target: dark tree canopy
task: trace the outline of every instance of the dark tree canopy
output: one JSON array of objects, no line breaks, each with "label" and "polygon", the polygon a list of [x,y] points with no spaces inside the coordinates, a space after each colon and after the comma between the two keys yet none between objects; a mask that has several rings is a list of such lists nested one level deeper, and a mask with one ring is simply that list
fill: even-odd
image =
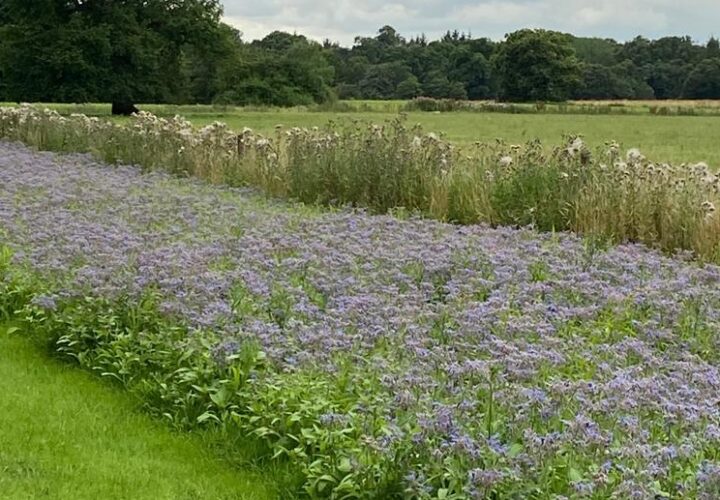
[{"label": "dark tree canopy", "polygon": [[6,0],[0,51],[0,62],[6,82],[6,92],[11,99],[75,101],[108,100],[123,106],[139,101],[166,101],[177,91],[178,79],[182,49],[188,45],[201,45],[212,41],[211,35],[218,25],[221,9],[218,0],[38,0],[30,2],[23,0]]},{"label": "dark tree canopy", "polygon": [[[429,41],[424,35],[406,39],[388,25],[380,29],[376,37],[356,37],[354,47],[344,48],[327,42],[324,49],[331,53],[331,62],[336,68],[334,87],[341,98],[389,99],[416,96],[479,99],[537,100],[590,99],[676,99],[691,96],[685,90],[688,77],[706,59],[720,57],[720,44],[714,37],[704,45],[694,44],[690,37],[667,37],[655,40],[638,37],[624,44],[611,39],[579,37],[541,30],[522,30],[508,35],[505,41],[497,43],[485,38],[476,38],[464,33],[447,31],[439,40]],[[704,65],[695,72],[695,76],[710,73]]]},{"label": "dark tree canopy", "polygon": [[720,99],[720,57],[703,60],[690,73],[685,83],[683,91],[684,97],[692,99]]},{"label": "dark tree canopy", "polygon": [[576,99],[672,99],[716,96],[716,66],[720,56],[720,43],[713,37],[705,44],[696,44],[688,37],[664,37],[654,41],[640,36],[626,43],[600,38],[585,38],[544,30],[521,30],[510,34],[501,42],[450,30],[434,41],[422,34],[409,39],[387,24],[373,36],[356,38],[353,47],[343,47],[326,39],[322,44],[296,33],[272,32],[261,40],[245,43],[241,31],[220,22],[222,9],[218,0],[0,0],[0,101],[113,102],[116,112],[133,112],[133,102],[304,105],[336,99],[406,99],[422,96],[451,99],[495,99],[533,101]]},{"label": "dark tree canopy", "polygon": [[581,68],[571,44],[570,37],[560,33],[542,30],[521,30],[507,36],[505,42],[501,44],[494,58],[494,62],[501,91],[500,96],[503,100],[518,101],[556,101],[568,99],[580,85]]}]

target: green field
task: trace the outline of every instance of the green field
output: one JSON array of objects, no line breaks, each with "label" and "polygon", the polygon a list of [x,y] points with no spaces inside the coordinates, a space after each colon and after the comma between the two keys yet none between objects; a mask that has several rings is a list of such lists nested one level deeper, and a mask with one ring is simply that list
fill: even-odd
[{"label": "green field", "polygon": [[0,466],[0,498],[7,499],[139,499],[268,499],[276,497],[266,485],[270,483],[267,474],[237,470],[212,458],[200,439],[189,435],[172,433],[161,424],[135,411],[137,403],[127,394],[74,367],[48,358],[18,334],[7,334],[7,325],[0,324]]},{"label": "green field", "polygon": [[[476,141],[487,142],[502,139],[511,143],[520,143],[538,139],[549,145],[559,145],[566,134],[581,134],[591,146],[602,146],[607,141],[616,140],[625,148],[638,148],[647,156],[659,162],[679,163],[703,161],[720,168],[720,140],[720,117],[661,116],[643,115],[605,115],[515,114],[458,112],[454,113],[431,113],[415,112],[408,114],[408,122],[421,124],[426,131],[440,132],[449,140],[466,144]],[[324,125],[330,120],[339,121],[357,119],[374,122],[392,119],[398,115],[390,113],[347,113],[341,114],[291,111],[287,112],[270,111],[266,112],[249,111],[227,114],[186,114],[187,118],[199,125],[205,125],[214,121],[222,121],[236,129],[248,127],[267,133],[272,132],[276,125],[307,127]]]},{"label": "green field", "polygon": [[[447,139],[462,144],[470,144],[476,141],[489,142],[501,139],[511,143],[521,143],[537,139],[550,146],[558,145],[566,134],[581,134],[591,147],[601,147],[608,141],[617,141],[624,149],[637,148],[654,161],[677,164],[703,161],[715,168],[720,167],[720,132],[717,126],[720,122],[720,116],[664,116],[650,113],[651,103],[610,103],[606,105],[607,113],[585,114],[575,112],[559,113],[550,108],[548,113],[489,113],[461,111],[444,113],[430,112],[407,112],[408,122],[421,124],[426,131],[444,134]],[[238,130],[247,127],[262,133],[272,133],[276,125],[304,127],[322,126],[331,121],[360,120],[377,123],[397,117],[403,101],[387,101],[365,102],[352,102],[349,109],[363,109],[363,111],[335,112],[312,110],[305,108],[277,108],[255,109],[231,108],[225,109],[203,106],[145,105],[140,108],[161,116],[183,115],[199,127],[217,121],[226,122],[230,127]],[[64,114],[81,113],[98,116],[109,116],[109,106],[101,104],[75,105],[49,105]],[[711,110],[717,109],[713,102],[699,102],[696,109]],[[693,106],[685,102],[685,110]]]}]

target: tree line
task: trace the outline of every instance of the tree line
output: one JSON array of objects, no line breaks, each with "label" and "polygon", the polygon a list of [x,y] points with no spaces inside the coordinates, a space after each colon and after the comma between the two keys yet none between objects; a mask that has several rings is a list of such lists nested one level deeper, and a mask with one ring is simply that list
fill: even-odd
[{"label": "tree line", "polygon": [[357,38],[351,49],[325,43],[337,72],[333,85],[341,98],[389,99],[421,96],[457,99],[496,99],[512,101],[559,101],[572,99],[720,99],[720,45],[714,37],[705,44],[697,44],[689,37],[666,37],[651,41],[640,36],[623,44],[611,39],[588,38],[544,30],[522,30],[509,34],[500,43],[458,32],[448,32],[439,40],[429,41],[423,36],[405,39],[390,26],[385,26],[372,38]]},{"label": "tree line", "polygon": [[546,30],[521,30],[509,34],[500,42],[455,31],[431,41],[423,35],[407,39],[390,26],[383,26],[374,37],[357,37],[351,48],[327,41],[320,44],[302,35],[275,31],[261,40],[246,42],[238,30],[221,22],[222,8],[218,0],[4,0],[0,6],[0,101],[107,102],[129,105],[136,102],[181,103],[210,103],[248,105],[306,105],[339,99],[407,99],[421,96],[465,100],[494,99],[510,101],[559,101],[571,99],[720,99],[720,45],[715,37],[700,45],[688,37],[666,37],[654,40],[639,37],[624,43],[609,39],[579,37]]}]

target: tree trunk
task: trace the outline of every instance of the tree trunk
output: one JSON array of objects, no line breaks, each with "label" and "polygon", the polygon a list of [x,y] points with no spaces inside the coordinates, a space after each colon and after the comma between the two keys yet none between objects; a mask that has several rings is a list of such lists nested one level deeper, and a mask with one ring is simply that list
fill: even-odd
[{"label": "tree trunk", "polygon": [[112,104],[112,115],[118,115],[129,116],[140,111],[132,102],[118,101],[114,101]]}]

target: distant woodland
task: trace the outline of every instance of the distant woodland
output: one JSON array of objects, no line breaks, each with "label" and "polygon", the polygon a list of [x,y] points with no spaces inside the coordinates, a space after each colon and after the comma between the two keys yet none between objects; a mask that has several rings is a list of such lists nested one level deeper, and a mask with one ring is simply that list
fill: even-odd
[{"label": "distant woodland", "polygon": [[462,100],[555,101],[574,99],[720,99],[720,44],[716,38],[700,44],[688,37],[667,37],[654,40],[638,37],[623,44],[612,39],[586,38],[545,30],[519,30],[498,41],[452,30],[436,41],[422,35],[406,38],[390,26],[383,26],[374,37],[357,37],[352,47],[343,47],[328,40],[321,44],[296,33],[274,32],[257,41],[247,42],[238,30],[221,22],[222,7],[217,0],[127,0],[119,3],[106,0],[4,0],[0,9],[0,101],[211,103],[245,105],[254,104],[287,106],[320,103],[337,99],[409,99],[421,96]]}]

